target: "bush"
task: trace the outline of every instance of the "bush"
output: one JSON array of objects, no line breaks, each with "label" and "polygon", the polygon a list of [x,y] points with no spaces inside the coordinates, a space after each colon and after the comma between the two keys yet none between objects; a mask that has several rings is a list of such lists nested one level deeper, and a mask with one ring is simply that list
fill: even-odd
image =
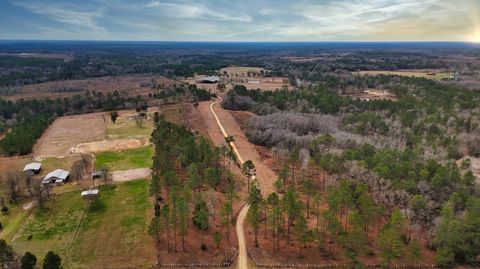
[{"label": "bush", "polygon": [[43,269],[61,269],[63,268],[61,264],[61,259],[58,255],[51,251],[49,251],[46,255],[44,259],[43,265]]},{"label": "bush", "polygon": [[467,146],[469,155],[472,156],[476,157],[480,157],[480,139],[475,139],[471,141],[470,140]]},{"label": "bush", "polygon": [[9,210],[8,207],[4,206],[3,206],[1,210],[3,214],[7,214]]},{"label": "bush", "polygon": [[37,261],[37,260],[36,256],[29,252],[26,252],[24,256],[22,257],[21,262],[21,269],[32,269],[34,268]]}]

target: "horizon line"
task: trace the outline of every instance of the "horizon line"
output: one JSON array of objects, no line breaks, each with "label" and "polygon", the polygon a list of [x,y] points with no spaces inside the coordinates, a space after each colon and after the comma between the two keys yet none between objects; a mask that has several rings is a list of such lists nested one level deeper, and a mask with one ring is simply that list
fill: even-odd
[{"label": "horizon line", "polygon": [[362,40],[358,41],[352,40],[334,40],[312,41],[212,41],[190,40],[128,40],[106,39],[26,39],[4,39],[0,38],[0,42],[6,42],[4,41],[14,42],[18,41],[23,42],[35,41],[42,42],[40,41],[47,42],[148,42],[152,43],[156,42],[169,43],[452,43],[475,44],[480,44],[480,42],[470,41],[464,40],[466,41],[454,41],[438,40],[434,41],[422,40]]}]

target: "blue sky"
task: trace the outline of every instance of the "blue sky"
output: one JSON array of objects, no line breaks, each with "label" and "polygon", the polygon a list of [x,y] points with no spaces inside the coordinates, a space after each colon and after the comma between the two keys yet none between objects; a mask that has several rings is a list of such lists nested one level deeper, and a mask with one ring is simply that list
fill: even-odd
[{"label": "blue sky", "polygon": [[73,40],[148,40],[171,41],[471,41],[480,42],[480,0],[291,0],[248,0],[230,1],[208,0],[200,1],[186,0],[0,0],[0,39],[50,39]]}]

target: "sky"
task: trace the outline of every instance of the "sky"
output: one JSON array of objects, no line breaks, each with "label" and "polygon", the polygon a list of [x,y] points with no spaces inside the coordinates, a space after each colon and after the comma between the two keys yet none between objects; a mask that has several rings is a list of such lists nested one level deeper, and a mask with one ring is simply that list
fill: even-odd
[{"label": "sky", "polygon": [[0,39],[92,40],[191,41],[257,41],[261,42],[302,41],[457,41],[480,42],[480,0],[273,0],[245,0],[235,1],[205,0],[201,1],[189,0],[0,0]]}]

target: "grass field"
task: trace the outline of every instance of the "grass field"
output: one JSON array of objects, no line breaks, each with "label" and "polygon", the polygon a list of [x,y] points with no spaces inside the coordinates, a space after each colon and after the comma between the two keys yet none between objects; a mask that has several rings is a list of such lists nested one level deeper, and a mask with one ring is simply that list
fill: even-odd
[{"label": "grass field", "polygon": [[[34,253],[38,257],[43,257],[50,249],[59,254],[65,259],[68,249],[85,207],[85,203],[81,200],[79,192],[72,192],[56,196],[47,206],[45,210],[35,209],[32,213],[12,238],[12,244],[16,252],[22,254],[27,251]],[[28,236],[32,236],[32,240],[28,240]],[[19,210],[22,210],[20,206]]]},{"label": "grass field", "polygon": [[70,261],[72,265],[79,264],[87,268],[115,265],[139,267],[155,264],[156,251],[154,242],[148,234],[148,225],[150,218],[151,208],[148,196],[149,185],[147,180],[139,180],[117,185],[116,189],[106,188],[100,190],[100,199],[91,206],[87,213],[71,250]]},{"label": "grass field", "polygon": [[[371,76],[380,75],[396,75],[400,76],[419,77],[435,80],[449,79],[451,75],[450,73],[431,70],[407,70],[389,71],[385,71],[381,70],[379,71],[364,71],[354,72],[355,74],[364,75],[373,75]],[[433,73],[433,75],[429,75],[429,73]]]},{"label": "grass field", "polygon": [[[29,251],[33,253],[41,260],[47,251],[52,250],[60,255],[64,262],[65,268],[94,268],[117,265],[137,267],[143,267],[155,263],[155,246],[153,241],[148,235],[147,230],[148,222],[152,213],[150,207],[147,180],[139,180],[113,186],[100,187],[100,197],[89,207],[82,201],[79,191],[72,192],[56,196],[54,200],[49,203],[46,210],[35,209],[27,219],[27,212],[22,210],[20,206],[12,209],[9,216],[1,216],[0,219],[5,226],[0,236],[7,239],[13,246],[15,251],[20,254]],[[74,241],[75,231],[80,227]],[[31,240],[27,240],[29,236],[33,236]]]},{"label": "grass field", "polygon": [[134,119],[128,115],[123,115],[116,119],[118,120],[114,123],[108,123],[106,133],[108,138],[111,139],[137,138],[151,137],[150,136],[153,130],[153,124],[152,120],[145,120],[142,127],[138,127]]},{"label": "grass field", "polygon": [[150,168],[152,164],[152,159],[154,151],[152,147],[146,147],[131,149],[115,152],[104,152],[96,154],[96,165],[97,169],[107,166],[110,170],[123,170],[139,168]]}]

